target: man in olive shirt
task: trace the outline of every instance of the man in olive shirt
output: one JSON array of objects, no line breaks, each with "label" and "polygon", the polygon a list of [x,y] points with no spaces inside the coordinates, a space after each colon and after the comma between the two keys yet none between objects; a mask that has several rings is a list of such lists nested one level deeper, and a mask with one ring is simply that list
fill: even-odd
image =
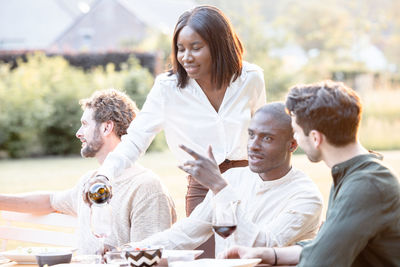
[{"label": "man in olive shirt", "polygon": [[284,265],[295,264],[299,266],[343,266],[400,266],[400,188],[398,180],[392,171],[381,162],[382,157],[376,153],[368,152],[358,141],[357,135],[360,122],[362,108],[359,98],[355,92],[341,83],[326,81],[321,83],[295,86],[291,90],[286,101],[286,106],[292,117],[292,124],[298,144],[305,152],[312,162],[324,161],[332,170],[333,184],[331,189],[326,221],[317,236],[314,240],[301,242],[294,246],[282,248],[258,248],[234,247],[225,253],[224,257],[262,258],[264,263]]}]

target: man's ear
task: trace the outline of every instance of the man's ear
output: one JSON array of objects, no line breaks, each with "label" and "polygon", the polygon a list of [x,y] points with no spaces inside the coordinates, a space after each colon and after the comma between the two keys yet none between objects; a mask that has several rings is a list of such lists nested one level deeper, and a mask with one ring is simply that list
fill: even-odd
[{"label": "man's ear", "polygon": [[114,122],[110,120],[108,121],[107,121],[103,123],[102,132],[104,136],[107,136],[113,132],[114,126]]},{"label": "man's ear", "polygon": [[309,134],[310,138],[311,136],[311,141],[315,148],[318,148],[320,146],[324,139],[324,137],[322,133],[316,130],[311,130]]},{"label": "man's ear", "polygon": [[297,148],[298,146],[296,139],[293,138],[290,142],[289,140],[289,151],[293,153]]}]

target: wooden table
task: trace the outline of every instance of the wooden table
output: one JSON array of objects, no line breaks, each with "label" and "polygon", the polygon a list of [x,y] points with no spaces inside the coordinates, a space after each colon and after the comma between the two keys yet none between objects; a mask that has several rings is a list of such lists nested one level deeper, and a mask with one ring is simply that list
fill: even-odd
[{"label": "wooden table", "polygon": [[9,262],[7,263],[1,264],[0,266],[3,267],[38,267],[38,265],[36,264],[19,264],[16,262]]},{"label": "wooden table", "polygon": [[[19,264],[15,262],[7,262],[9,263],[0,264],[0,267],[38,267],[38,265],[36,264]],[[264,264],[260,264],[255,267],[267,267],[272,265]],[[291,267],[289,266],[279,266],[282,267]],[[292,267],[295,266],[294,264]]]}]

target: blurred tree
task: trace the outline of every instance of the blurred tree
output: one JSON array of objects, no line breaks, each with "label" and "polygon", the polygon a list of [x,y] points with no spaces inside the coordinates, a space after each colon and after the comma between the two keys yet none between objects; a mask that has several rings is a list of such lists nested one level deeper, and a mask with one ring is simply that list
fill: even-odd
[{"label": "blurred tree", "polygon": [[[396,15],[400,5],[399,0],[356,0],[352,1],[342,0],[309,0],[305,1],[291,0],[272,1],[252,0],[246,2],[237,0],[196,0],[200,4],[211,4],[220,8],[229,16],[242,39],[247,50],[246,59],[259,65],[264,68],[267,87],[267,96],[279,99],[291,83],[309,82],[326,78],[332,78],[332,73],[339,72],[369,72],[365,63],[356,58],[355,54],[359,53],[362,45],[375,45],[384,52],[391,65],[390,69],[394,72],[399,69],[400,55],[398,49],[400,42],[400,17]],[[284,59],[287,46],[303,49],[306,58],[303,67],[299,69]],[[278,56],[274,55],[278,48],[281,52]]]},{"label": "blurred tree", "polygon": [[289,36],[289,41],[293,41],[309,53],[311,50],[324,51],[331,53],[336,53],[338,49],[345,48],[350,48],[353,35],[351,15],[343,8],[329,1],[324,1],[310,0],[308,1],[300,1],[295,5],[288,5],[284,16],[280,16],[278,20]]},{"label": "blurred tree", "polygon": [[[74,69],[70,69],[64,59],[60,58],[53,58],[49,59],[41,53],[29,56],[28,62],[19,62],[19,67],[12,71],[6,68],[3,68],[0,90],[2,94],[1,98],[4,102],[0,108],[4,119],[1,123],[1,130],[6,136],[0,144],[0,149],[6,150],[11,157],[16,157],[38,155],[52,153],[54,148],[52,138],[62,138],[59,134],[68,136],[69,142],[65,142],[71,147],[71,135],[74,136],[74,131],[71,126],[76,126],[80,118],[70,118],[75,113],[70,111],[77,101],[69,102],[70,98],[66,96],[72,94],[75,96],[74,100],[79,99],[80,95],[72,92],[79,91],[80,87],[86,88],[88,81],[83,72]],[[58,153],[62,154],[68,152],[68,149],[61,149],[65,140],[62,140]],[[48,129],[53,127],[57,135],[48,135]],[[60,112],[60,105],[66,108]],[[56,125],[51,124],[53,120],[57,121]],[[61,92],[65,92],[62,96]]]},{"label": "blurred tree", "polygon": [[396,0],[388,0],[380,1],[368,0],[367,2],[369,7],[368,12],[364,17],[365,21],[369,21],[368,30],[371,41],[381,49],[390,63],[389,71],[397,75],[397,78],[400,82],[400,17],[398,13],[400,9],[400,1]]},{"label": "blurred tree", "polygon": [[[47,57],[40,52],[29,56],[27,62],[18,61],[18,68],[11,70],[9,65],[0,63],[0,156],[19,157],[77,153],[80,149],[80,141],[74,137],[80,123],[81,109],[79,105],[79,99],[89,97],[93,91],[112,87],[124,90],[141,106],[153,82],[153,78],[147,69],[142,68],[134,57],[117,73],[113,64],[109,64],[104,70],[101,66],[89,72],[70,66],[63,57]],[[159,149],[163,144],[161,138],[155,146]]]},{"label": "blurred tree", "polygon": [[349,13],[346,9],[330,0],[324,1],[309,0],[307,1],[296,2],[296,5],[290,4],[285,8],[286,12],[277,18],[274,24],[286,34],[288,42],[299,46],[304,50],[307,57],[307,63],[299,73],[298,81],[305,82],[311,82],[317,80],[331,78],[332,72],[338,69],[351,69],[356,65],[351,56],[351,51],[354,38],[356,38],[354,21]]},{"label": "blurred tree", "polygon": [[123,85],[122,86],[127,93],[136,103],[139,108],[143,108],[142,107],[145,101],[147,95],[151,88],[154,81],[153,77],[147,69],[141,67],[138,61],[133,57],[131,57],[128,62],[123,68],[122,72],[124,73]]}]

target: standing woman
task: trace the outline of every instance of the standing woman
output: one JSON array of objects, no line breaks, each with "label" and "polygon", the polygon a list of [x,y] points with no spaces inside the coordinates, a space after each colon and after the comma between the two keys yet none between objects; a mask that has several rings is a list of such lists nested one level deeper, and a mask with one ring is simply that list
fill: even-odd
[{"label": "standing woman", "polygon": [[[168,72],[158,76],[152,89],[148,95],[141,111],[129,127],[126,135],[122,137],[122,141],[113,152],[109,154],[99,170],[96,178],[101,179],[103,175],[111,181],[116,175],[136,161],[140,155],[144,153],[157,133],[164,129],[167,142],[170,149],[181,162],[191,159],[179,147],[180,143],[200,153],[206,154],[207,147],[211,145],[216,160],[222,172],[230,168],[247,166],[247,131],[250,120],[257,109],[266,103],[265,87],[262,70],[258,66],[242,61],[243,51],[242,44],[227,17],[218,8],[211,6],[197,6],[181,15],[175,27],[172,48],[172,69]],[[193,177],[188,176],[189,183],[186,198],[186,213],[188,217],[192,211],[204,198],[208,190],[199,184]]]}]

